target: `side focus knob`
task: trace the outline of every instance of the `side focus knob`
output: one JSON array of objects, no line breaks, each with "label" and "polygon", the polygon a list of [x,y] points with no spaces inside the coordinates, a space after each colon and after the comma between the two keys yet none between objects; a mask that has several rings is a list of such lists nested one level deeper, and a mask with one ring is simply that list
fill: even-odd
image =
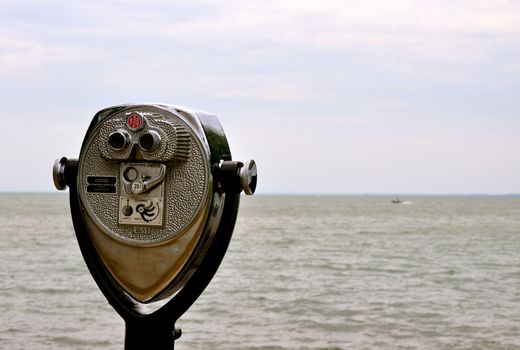
[{"label": "side focus knob", "polygon": [[240,182],[243,190],[246,195],[251,195],[255,193],[257,182],[257,167],[255,161],[251,159],[251,160],[247,161],[244,165],[240,170]]},{"label": "side focus knob", "polygon": [[214,172],[218,185],[223,192],[240,192],[243,190],[246,195],[251,195],[255,192],[257,184],[257,168],[254,160],[250,160],[244,163],[237,161],[222,161],[214,166]]},{"label": "side focus knob", "polygon": [[61,157],[60,159],[56,159],[53,166],[53,181],[56,189],[60,190],[64,190],[70,185],[75,183],[75,178],[77,174],[78,163],[78,159],[69,159],[65,157]]}]

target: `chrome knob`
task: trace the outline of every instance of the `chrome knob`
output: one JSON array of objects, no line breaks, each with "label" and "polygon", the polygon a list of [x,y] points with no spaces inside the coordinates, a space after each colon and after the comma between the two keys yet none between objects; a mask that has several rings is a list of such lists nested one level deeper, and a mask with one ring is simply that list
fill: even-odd
[{"label": "chrome knob", "polygon": [[240,178],[240,183],[243,190],[246,195],[253,195],[256,189],[257,181],[257,168],[255,160],[248,160],[240,170],[239,174]]},{"label": "chrome knob", "polygon": [[68,159],[65,157],[60,158],[62,159],[56,159],[53,166],[53,180],[55,187],[59,190],[65,190],[67,187],[65,176],[65,166]]}]

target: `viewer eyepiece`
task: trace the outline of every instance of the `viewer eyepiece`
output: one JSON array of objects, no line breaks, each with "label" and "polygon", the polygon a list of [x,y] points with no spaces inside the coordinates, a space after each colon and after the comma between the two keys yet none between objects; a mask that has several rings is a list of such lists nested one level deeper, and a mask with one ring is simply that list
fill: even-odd
[{"label": "viewer eyepiece", "polygon": [[161,141],[160,135],[156,132],[152,130],[150,130],[142,135],[139,139],[139,144],[142,149],[149,152],[156,150],[159,146]]},{"label": "viewer eyepiece", "polygon": [[122,130],[118,130],[116,131],[111,133],[108,138],[108,142],[111,147],[115,150],[119,151],[124,149],[129,145],[130,139],[130,138],[127,132]]}]

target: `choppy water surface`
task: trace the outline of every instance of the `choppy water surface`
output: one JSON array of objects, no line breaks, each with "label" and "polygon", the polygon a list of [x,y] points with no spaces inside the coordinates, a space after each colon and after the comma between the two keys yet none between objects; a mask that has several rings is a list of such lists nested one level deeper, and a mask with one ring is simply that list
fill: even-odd
[{"label": "choppy water surface", "polygon": [[[390,204],[390,197],[364,196],[255,196],[243,199],[233,239],[223,263],[207,290],[178,322],[184,334],[175,344],[177,349],[520,349],[520,197],[410,197],[407,204]],[[124,323],[103,297],[86,269],[74,236],[65,195],[0,194],[0,349],[123,349]]]}]

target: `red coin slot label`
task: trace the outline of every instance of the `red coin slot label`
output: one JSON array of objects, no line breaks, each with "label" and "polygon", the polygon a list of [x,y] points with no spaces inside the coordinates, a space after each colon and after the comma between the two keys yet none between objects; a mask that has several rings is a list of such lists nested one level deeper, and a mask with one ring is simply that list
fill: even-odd
[{"label": "red coin slot label", "polygon": [[135,113],[133,113],[129,115],[127,119],[127,124],[129,128],[135,130],[141,127],[142,123],[142,118],[139,114]]}]

